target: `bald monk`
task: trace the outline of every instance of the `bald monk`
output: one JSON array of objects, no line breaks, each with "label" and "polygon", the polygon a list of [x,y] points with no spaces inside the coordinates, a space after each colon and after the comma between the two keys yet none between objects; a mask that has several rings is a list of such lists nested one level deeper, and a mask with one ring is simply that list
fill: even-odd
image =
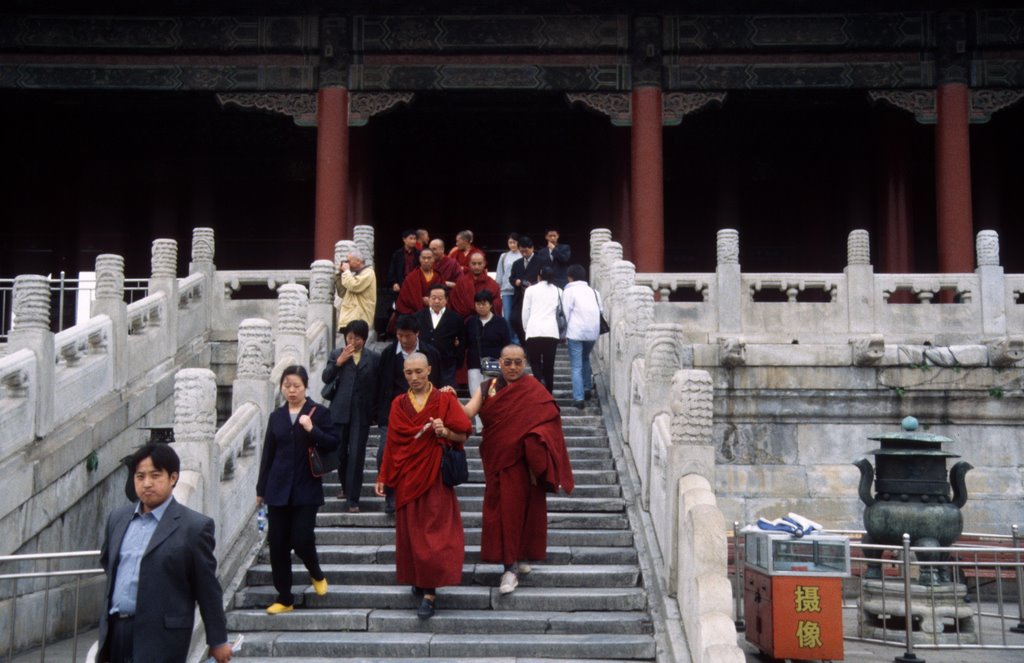
[{"label": "bald monk", "polygon": [[504,571],[498,589],[503,594],[511,593],[518,585],[518,575],[531,572],[526,560],[546,560],[547,524],[546,493],[561,490],[571,493],[575,485],[563,434],[559,408],[548,390],[532,376],[525,374],[526,359],[523,347],[509,344],[502,349],[499,360],[501,376],[484,382],[463,409],[469,418],[479,415],[483,423],[483,436],[480,449],[485,478],[481,551],[482,561],[503,563]]},{"label": "bald monk", "polygon": [[493,312],[500,316],[502,315],[502,303],[500,285],[486,272],[486,258],[482,252],[476,251],[470,255],[468,263],[468,272],[459,277],[449,296],[449,307],[464,319],[475,313],[475,296],[480,292],[486,290],[492,293]]},{"label": "bald monk", "polygon": [[436,284],[443,284],[440,274],[434,269],[435,261],[434,255],[428,247],[420,251],[419,258],[419,267],[406,275],[399,292],[395,307],[398,314],[414,314],[427,307],[430,287]]},{"label": "bald monk", "polygon": [[472,426],[453,394],[435,390],[429,379],[432,368],[424,354],[414,352],[404,362],[404,374],[410,390],[396,397],[391,407],[383,460],[375,487],[377,496],[384,496],[386,487],[394,489],[396,512],[396,576],[398,583],[411,583],[413,594],[423,598],[417,612],[418,618],[425,619],[434,615],[437,586],[460,585],[464,558],[464,533],[459,506],[454,489],[445,485],[441,479],[440,466],[443,446],[462,447]]}]

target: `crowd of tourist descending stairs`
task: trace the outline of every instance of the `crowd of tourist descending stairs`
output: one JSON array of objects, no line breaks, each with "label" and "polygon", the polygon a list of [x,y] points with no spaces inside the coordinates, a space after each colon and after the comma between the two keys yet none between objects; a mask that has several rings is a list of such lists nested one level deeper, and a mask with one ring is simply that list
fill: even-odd
[{"label": "crowd of tourist descending stairs", "polygon": [[271,617],[263,609],[274,601],[268,550],[264,547],[235,597],[227,618],[232,640],[244,633],[244,645],[236,659],[254,663],[289,660],[306,662],[446,659],[452,661],[539,659],[590,660],[654,660],[656,652],[655,637],[633,535],[598,401],[590,398],[582,411],[573,405],[566,352],[562,345],[556,361],[556,397],[561,407],[564,430],[577,485],[573,495],[549,495],[548,560],[536,563],[511,595],[498,593],[502,565],[480,562],[479,551],[484,480],[476,434],[466,444],[470,468],[469,482],[457,488],[466,536],[466,557],[461,586],[439,588],[436,615],[428,620],[417,619],[418,600],[407,585],[395,585],[394,518],[385,514],[383,499],[374,496],[376,430],[371,431],[359,513],[348,513],[337,483],[325,483],[326,504],[318,514],[316,537],[321,563],[330,584],[326,596],[316,596],[300,561],[293,559],[295,581],[296,611]]}]

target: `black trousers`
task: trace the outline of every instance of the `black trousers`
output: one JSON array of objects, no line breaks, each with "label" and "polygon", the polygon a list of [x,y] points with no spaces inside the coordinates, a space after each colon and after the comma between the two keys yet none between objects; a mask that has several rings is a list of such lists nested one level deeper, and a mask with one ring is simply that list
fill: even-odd
[{"label": "black trousers", "polygon": [[336,424],[336,430],[342,445],[339,451],[342,460],[342,464],[338,471],[340,482],[346,494],[346,499],[348,507],[355,507],[359,506],[360,499],[363,483],[366,450],[369,432],[369,425],[358,424]]},{"label": "black trousers", "polygon": [[133,645],[134,637],[133,618],[122,619],[115,615],[108,615],[108,631],[106,644],[110,663],[133,663]]},{"label": "black trousers", "polygon": [[292,583],[291,550],[294,550],[296,554],[303,562],[312,579],[322,580],[325,576],[319,564],[315,543],[314,526],[319,505],[304,505],[302,506],[269,506],[268,511],[268,536],[273,583],[278,595],[277,602],[287,606],[294,605],[294,598],[291,591]]},{"label": "black trousers", "polygon": [[535,337],[527,340],[525,344],[526,353],[534,376],[542,381],[549,392],[553,392],[554,380],[554,369],[555,355],[559,340],[555,338],[543,337]]}]

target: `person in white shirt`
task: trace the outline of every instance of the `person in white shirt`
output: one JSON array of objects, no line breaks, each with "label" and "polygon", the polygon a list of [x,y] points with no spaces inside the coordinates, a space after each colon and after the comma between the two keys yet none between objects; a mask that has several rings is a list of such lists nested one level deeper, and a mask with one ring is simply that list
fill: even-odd
[{"label": "person in white shirt", "polygon": [[525,334],[525,349],[534,376],[541,380],[549,392],[553,392],[555,354],[560,336],[556,317],[556,313],[561,297],[561,290],[550,281],[553,275],[553,270],[550,265],[546,265],[540,270],[537,283],[525,290],[522,311],[522,321]]},{"label": "person in white shirt", "polygon": [[590,354],[600,334],[600,324],[601,307],[599,295],[586,281],[586,270],[582,265],[574,264],[567,269],[568,282],[563,293],[562,306],[567,319],[566,335],[571,369],[573,398],[578,409],[584,408],[586,396],[593,391],[593,379],[590,362]]}]

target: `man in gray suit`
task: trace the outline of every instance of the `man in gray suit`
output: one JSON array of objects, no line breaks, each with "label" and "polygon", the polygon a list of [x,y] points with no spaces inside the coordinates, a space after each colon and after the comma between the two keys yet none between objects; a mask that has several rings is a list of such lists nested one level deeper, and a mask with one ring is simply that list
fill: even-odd
[{"label": "man in gray suit", "polygon": [[230,661],[232,654],[227,635],[221,588],[216,575],[214,524],[211,519],[176,502],[171,495],[180,472],[180,461],[174,450],[167,444],[148,444],[134,454],[130,465],[139,502],[118,508],[109,515],[100,560],[108,578],[100,624],[98,663],[185,663],[188,654],[197,602],[204,623],[211,656],[219,663]]}]

